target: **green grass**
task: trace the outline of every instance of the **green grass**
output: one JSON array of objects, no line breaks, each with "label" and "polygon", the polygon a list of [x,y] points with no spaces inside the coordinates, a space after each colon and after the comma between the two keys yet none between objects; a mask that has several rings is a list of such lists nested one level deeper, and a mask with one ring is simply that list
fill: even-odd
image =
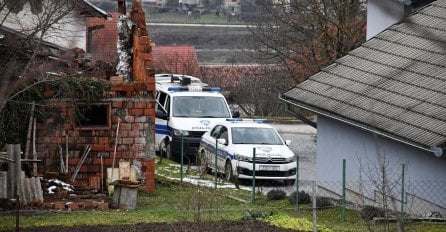
[{"label": "green grass", "polygon": [[[147,193],[142,191],[138,191],[138,203],[135,210],[125,210],[111,209],[106,211],[66,212],[68,211],[57,212],[39,211],[22,213],[20,217],[20,224],[21,228],[60,225],[58,226],[91,225],[114,225],[159,222],[224,220],[240,220],[248,216],[254,218],[267,221],[278,226],[297,229],[301,231],[311,231],[312,212],[309,205],[300,205],[297,214],[294,206],[290,205],[287,199],[270,201],[263,194],[257,194],[255,203],[249,202],[252,196],[250,191],[237,189],[217,189],[201,186],[197,186],[186,183],[180,185],[178,181],[167,178],[169,174],[177,175],[179,166],[165,159],[160,164],[158,159],[156,167],[158,173],[155,192]],[[373,226],[373,230],[369,230],[365,221],[361,219],[358,211],[347,209],[346,222],[342,222],[340,216],[340,208],[332,208],[317,212],[317,220],[319,231],[386,231],[384,225]],[[446,228],[444,224],[407,223],[404,231],[422,231],[445,232]],[[13,214],[0,214],[0,231],[7,229],[12,231],[15,227],[15,218]],[[196,176],[197,172],[191,171],[184,176]],[[390,224],[390,231],[396,231],[396,224]],[[241,202],[230,197],[242,198],[248,202]],[[212,175],[206,176],[212,180]]]},{"label": "green grass", "polygon": [[221,14],[218,16],[214,13],[209,13],[200,15],[200,17],[195,17],[191,15],[182,14],[175,12],[168,12],[162,13],[154,12],[150,12],[146,14],[146,21],[152,23],[179,23],[202,24],[246,24],[240,20],[236,17],[232,16],[229,17]]}]

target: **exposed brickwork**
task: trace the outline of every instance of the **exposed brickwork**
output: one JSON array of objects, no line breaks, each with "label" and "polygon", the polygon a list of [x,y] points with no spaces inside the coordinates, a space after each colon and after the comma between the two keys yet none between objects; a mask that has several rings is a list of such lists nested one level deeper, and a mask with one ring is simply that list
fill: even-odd
[{"label": "exposed brickwork", "polygon": [[[117,54],[116,52],[118,35],[117,30],[117,23],[118,13],[112,13],[112,18],[106,19],[94,17],[86,17],[87,45],[87,52],[92,54],[95,59],[100,60],[107,62],[113,62],[117,59]],[[91,34],[89,40],[89,30]],[[97,28],[102,26],[104,28]],[[96,27],[97,29],[93,29]]]},{"label": "exposed brickwork", "polygon": [[[87,145],[91,147],[91,151],[79,171],[76,181],[95,186],[99,184],[97,178],[103,174],[106,178],[106,168],[113,166],[113,157],[115,157],[115,167],[118,167],[120,159],[132,160],[137,159],[142,161],[146,186],[145,191],[154,191],[155,185],[154,158],[155,158],[154,141],[155,102],[153,98],[155,87],[151,44],[145,24],[143,11],[136,0],[129,18],[136,20],[136,26],[132,27],[133,39],[133,83],[124,83],[122,77],[116,76],[110,77],[111,89],[104,94],[105,98],[95,104],[107,105],[109,112],[106,125],[90,127],[79,127],[76,122],[74,108],[70,105],[72,101],[55,101],[47,102],[48,110],[60,113],[57,117],[45,119],[37,125],[37,140],[36,144],[38,156],[43,161],[39,168],[40,173],[52,171],[60,172],[60,148],[65,159],[65,147],[68,142],[69,150],[69,174],[73,173],[76,166],[80,161]],[[116,22],[117,14],[113,14],[113,20],[106,20],[91,18],[87,18],[87,26],[105,25],[103,29],[94,30],[92,40],[95,45],[91,48],[97,59],[103,56],[107,58],[112,58],[110,54],[99,54],[103,51],[114,51],[113,55],[116,57],[117,26]],[[101,169],[101,156],[104,169]]]}]

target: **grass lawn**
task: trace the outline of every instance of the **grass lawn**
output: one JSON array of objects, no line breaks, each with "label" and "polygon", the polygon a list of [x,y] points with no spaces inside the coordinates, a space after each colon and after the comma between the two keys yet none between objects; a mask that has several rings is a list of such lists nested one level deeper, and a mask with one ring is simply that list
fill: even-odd
[{"label": "grass lawn", "polygon": [[[286,199],[270,201],[265,195],[257,194],[255,203],[248,202],[252,195],[249,191],[232,188],[222,189],[218,188],[216,192],[213,187],[191,185],[185,182],[181,186],[177,180],[172,180],[168,175],[179,178],[179,165],[165,159],[160,163],[157,159],[157,174],[156,191],[151,193],[138,192],[138,202],[136,210],[124,210],[112,209],[105,211],[74,211],[70,212],[66,211],[53,212],[43,211],[22,212],[20,218],[20,227],[32,227],[56,225],[68,226],[81,225],[96,225],[100,224],[115,225],[158,222],[190,221],[195,222],[217,220],[240,220],[247,217],[267,221],[272,224],[286,228],[301,229],[301,231],[312,231],[312,212],[309,205],[301,205],[298,212]],[[346,222],[341,221],[339,208],[333,208],[317,212],[318,231],[397,231],[394,223],[390,225],[389,230],[385,230],[385,225],[375,226],[370,230],[364,220],[360,219],[359,211],[347,210]],[[437,232],[446,231],[446,224],[428,224],[418,223],[405,225],[405,231],[432,231]],[[14,229],[15,223],[14,212],[0,214],[0,230]],[[189,170],[185,178],[198,175],[197,171]],[[233,199],[238,198],[248,200],[244,202]],[[219,186],[223,186],[225,182],[219,182]],[[213,176],[208,176],[208,177],[211,181]]]},{"label": "grass lawn", "polygon": [[221,14],[218,16],[214,13],[209,13],[200,15],[199,17],[195,17],[192,15],[181,14],[177,12],[168,12],[162,13],[154,12],[150,12],[146,14],[146,21],[152,23],[178,23],[201,24],[246,24],[238,18],[234,16],[227,16]]}]

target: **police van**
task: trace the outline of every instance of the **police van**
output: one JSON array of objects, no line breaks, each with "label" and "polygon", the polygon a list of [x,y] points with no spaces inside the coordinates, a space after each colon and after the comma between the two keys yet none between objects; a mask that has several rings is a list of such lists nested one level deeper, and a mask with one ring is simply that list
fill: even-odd
[{"label": "police van", "polygon": [[156,84],[156,111],[155,132],[156,150],[160,155],[169,159],[179,161],[183,150],[185,163],[194,163],[202,135],[211,128],[210,126],[220,121],[224,121],[226,118],[239,117],[239,112],[232,113],[225,98],[220,92],[220,88],[212,87],[208,87],[207,84],[201,82],[199,78],[191,76],[174,74],[155,74]]}]

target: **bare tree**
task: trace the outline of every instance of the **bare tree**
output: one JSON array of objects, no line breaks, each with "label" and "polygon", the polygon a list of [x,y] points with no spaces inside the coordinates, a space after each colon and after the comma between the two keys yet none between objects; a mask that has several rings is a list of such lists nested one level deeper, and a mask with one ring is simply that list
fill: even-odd
[{"label": "bare tree", "polygon": [[202,68],[202,80],[212,86],[217,86],[221,87],[224,94],[227,98],[228,102],[235,108],[240,111],[242,115],[267,117],[274,116],[282,116],[286,115],[283,103],[279,101],[278,97],[279,93],[284,91],[295,83],[285,67],[272,65],[271,66],[263,65],[257,65],[251,66],[247,65],[245,66],[225,66],[206,68]]},{"label": "bare tree", "polygon": [[287,65],[294,75],[294,78],[300,81],[319,71],[322,68],[336,59],[343,56],[363,42],[365,38],[364,28],[365,24],[364,7],[365,1],[359,0],[260,0],[256,2],[260,11],[257,17],[250,19],[249,24],[254,26],[248,27],[252,32],[255,41],[254,45],[255,49],[259,51],[264,59],[271,59]]},{"label": "bare tree", "polygon": [[[74,39],[67,36],[68,32],[80,29],[69,25],[79,18],[76,10],[80,1],[74,0],[39,1],[31,0],[20,1],[8,0],[0,0],[0,131],[1,145],[9,138],[15,138],[16,142],[23,141],[22,137],[28,126],[22,123],[27,122],[30,115],[32,103],[48,97],[43,95],[44,89],[54,85],[58,86],[60,93],[56,90],[55,94],[62,94],[66,96],[73,94],[73,89],[68,84],[69,80],[64,77],[69,77],[73,74],[79,75],[80,71],[78,62],[79,50],[70,50],[56,44],[57,41],[70,41]],[[63,79],[64,83],[58,82]]]}]

